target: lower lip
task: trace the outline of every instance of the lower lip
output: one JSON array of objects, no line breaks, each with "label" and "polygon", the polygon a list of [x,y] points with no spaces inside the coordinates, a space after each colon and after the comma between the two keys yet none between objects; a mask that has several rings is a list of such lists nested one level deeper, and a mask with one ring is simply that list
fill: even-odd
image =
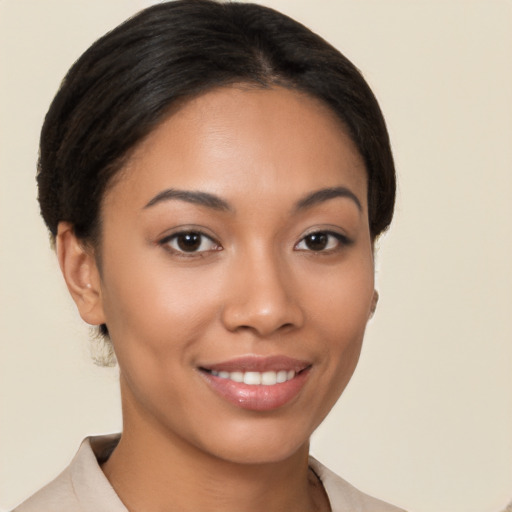
[{"label": "lower lip", "polygon": [[207,372],[201,372],[210,386],[216,393],[229,402],[243,409],[255,411],[270,411],[281,407],[292,401],[300,392],[305,383],[309,373],[309,367],[299,373],[292,379],[283,383],[272,385],[249,385],[213,375]]}]

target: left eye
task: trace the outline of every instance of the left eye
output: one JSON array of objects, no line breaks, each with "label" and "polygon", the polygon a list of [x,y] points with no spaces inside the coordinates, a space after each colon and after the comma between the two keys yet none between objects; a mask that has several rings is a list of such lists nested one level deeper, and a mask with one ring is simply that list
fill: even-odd
[{"label": "left eye", "polygon": [[214,240],[200,232],[191,231],[185,232],[177,233],[161,241],[163,245],[169,246],[174,251],[182,253],[198,253],[216,250],[220,247]]},{"label": "left eye", "polygon": [[332,250],[342,245],[347,243],[347,241],[343,235],[337,233],[327,232],[315,232],[304,237],[295,247],[298,250],[313,251],[318,252]]}]

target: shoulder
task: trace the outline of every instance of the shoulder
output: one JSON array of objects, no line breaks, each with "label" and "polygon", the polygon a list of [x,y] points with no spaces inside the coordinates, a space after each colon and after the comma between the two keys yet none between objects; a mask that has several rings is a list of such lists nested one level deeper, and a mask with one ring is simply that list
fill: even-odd
[{"label": "shoulder", "polygon": [[13,510],[13,512],[69,512],[77,512],[81,510],[75,494],[73,490],[70,468],[69,466],[54,480],[36,493]]},{"label": "shoulder", "polygon": [[331,471],[311,456],[310,458],[310,466],[320,479],[325,489],[331,505],[332,512],[404,512],[403,510],[363,493],[343,479]]},{"label": "shoulder", "polygon": [[13,510],[13,512],[127,512],[125,508],[101,470],[100,463],[107,457],[119,440],[119,435],[113,436],[102,436],[86,438],[82,443],[78,452],[70,464],[58,477]]}]

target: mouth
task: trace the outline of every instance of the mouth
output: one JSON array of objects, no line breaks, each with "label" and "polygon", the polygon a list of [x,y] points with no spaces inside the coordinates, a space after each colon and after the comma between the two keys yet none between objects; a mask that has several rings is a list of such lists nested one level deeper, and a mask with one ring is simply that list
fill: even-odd
[{"label": "mouth", "polygon": [[296,372],[292,370],[268,371],[264,372],[248,371],[244,372],[240,371],[226,372],[228,371],[204,370],[210,372],[211,375],[223,379],[227,379],[239,383],[243,383],[247,385],[260,385],[271,386],[292,380],[296,376]]},{"label": "mouth", "polygon": [[306,381],[312,367],[311,363],[282,356],[265,357],[249,356],[210,365],[203,365],[198,368],[209,386],[217,395],[240,408],[255,411],[267,411],[279,408],[291,402],[301,391]]}]

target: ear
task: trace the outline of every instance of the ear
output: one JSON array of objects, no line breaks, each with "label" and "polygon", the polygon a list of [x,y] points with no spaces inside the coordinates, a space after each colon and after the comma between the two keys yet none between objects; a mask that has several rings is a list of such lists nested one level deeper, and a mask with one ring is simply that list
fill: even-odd
[{"label": "ear", "polygon": [[105,317],[103,309],[101,290],[101,280],[92,248],[87,247],[77,239],[72,224],[67,222],[59,222],[56,240],[56,250],[60,268],[70,293],[77,306],[80,315],[85,322],[92,325],[99,325],[105,323]]},{"label": "ear", "polygon": [[374,290],[372,298],[370,312],[369,318],[370,320],[373,316],[376,310],[377,305],[379,298],[379,294],[377,290]]}]

